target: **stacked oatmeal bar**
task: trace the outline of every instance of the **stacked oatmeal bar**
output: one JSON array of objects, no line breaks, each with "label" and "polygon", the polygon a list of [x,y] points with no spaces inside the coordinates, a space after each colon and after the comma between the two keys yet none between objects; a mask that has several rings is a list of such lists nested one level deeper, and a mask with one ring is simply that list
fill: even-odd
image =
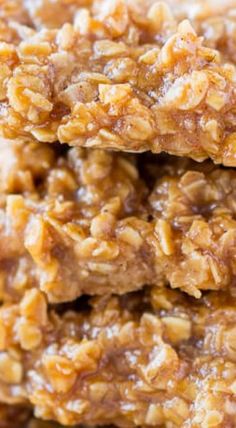
[{"label": "stacked oatmeal bar", "polygon": [[0,394],[0,428],[116,427],[121,428],[236,428],[236,0],[0,0]]}]

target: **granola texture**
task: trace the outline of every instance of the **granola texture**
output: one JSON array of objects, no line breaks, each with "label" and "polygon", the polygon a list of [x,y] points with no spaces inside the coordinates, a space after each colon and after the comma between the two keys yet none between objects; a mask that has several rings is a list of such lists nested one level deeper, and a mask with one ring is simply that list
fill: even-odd
[{"label": "granola texture", "polygon": [[236,172],[232,169],[223,170],[209,162],[201,164],[169,157],[165,159],[153,157],[149,159],[95,150],[74,148],[63,154],[45,144],[3,141],[0,145],[1,155],[0,166],[0,296],[2,301],[19,301],[27,288],[37,287],[46,293],[49,302],[56,303],[72,300],[83,294],[101,295],[114,293],[121,294],[142,288],[145,284],[160,286],[169,284],[199,298],[202,290],[221,290],[234,287],[236,272],[236,254],[235,245],[236,235],[235,206]]},{"label": "granola texture", "polygon": [[64,426],[85,427],[236,428],[236,172],[232,167],[236,167],[236,0],[0,0],[0,424],[0,428],[60,428]]},{"label": "granola texture", "polygon": [[26,293],[20,305],[4,305],[0,311],[1,340],[0,371],[1,400],[32,404],[36,416],[42,419],[53,419],[65,425],[84,424],[113,424],[123,427],[141,426],[202,427],[234,428],[236,421],[235,402],[236,398],[235,383],[235,296],[211,292],[200,301],[190,300],[177,291],[154,289],[150,295],[135,295],[106,298],[94,298],[90,303],[92,308],[82,312],[67,311],[61,316],[39,304],[36,309],[31,303],[33,294],[37,294],[39,303],[44,298],[39,290],[31,290]]},{"label": "granola texture", "polygon": [[[234,66],[230,61],[231,45],[220,51],[221,39],[215,41],[216,47],[210,47],[213,36],[205,42],[201,35],[204,31],[204,21],[193,17],[192,24],[187,20],[179,22],[180,11],[176,18],[168,5],[162,2],[146,3],[140,8],[122,0],[101,0],[78,8],[73,17],[73,22],[60,25],[58,29],[38,29],[13,25],[17,40],[2,43],[0,51],[0,64],[2,68],[0,87],[1,98],[0,121],[0,134],[7,138],[25,137],[44,142],[58,141],[75,146],[84,146],[135,152],[150,150],[156,153],[164,151],[175,155],[188,156],[199,161],[209,157],[215,162],[230,166],[236,166],[235,143],[236,134],[235,103],[236,75]],[[68,3],[68,14],[75,2],[56,2],[55,9]],[[29,7],[33,21],[38,12],[34,6]],[[187,11],[183,8],[182,15],[191,18]],[[50,12],[44,2],[37,3]],[[193,26],[202,28],[198,35]],[[213,34],[217,31],[212,23]]]}]

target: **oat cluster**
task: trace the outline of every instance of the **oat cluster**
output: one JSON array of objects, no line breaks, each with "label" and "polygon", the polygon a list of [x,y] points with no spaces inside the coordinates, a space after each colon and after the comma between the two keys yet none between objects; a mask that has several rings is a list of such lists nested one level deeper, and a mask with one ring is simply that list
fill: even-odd
[{"label": "oat cluster", "polygon": [[236,106],[236,0],[0,0],[0,428],[98,428],[236,428]]}]

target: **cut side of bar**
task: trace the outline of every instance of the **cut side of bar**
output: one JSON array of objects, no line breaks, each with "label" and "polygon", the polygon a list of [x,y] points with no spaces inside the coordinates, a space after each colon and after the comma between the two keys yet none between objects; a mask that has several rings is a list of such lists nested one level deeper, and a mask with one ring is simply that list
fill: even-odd
[{"label": "cut side of bar", "polygon": [[[147,159],[108,152],[75,148],[62,155],[45,144],[2,141],[0,165],[0,260],[1,300],[18,302],[28,287],[37,287],[46,293],[50,303],[65,302],[76,298],[83,294],[99,295],[120,294],[140,289],[146,284],[160,286],[169,284],[199,298],[202,290],[216,290],[234,287],[236,272],[235,262],[236,258],[235,241],[236,237],[235,204],[236,172],[232,169],[223,170],[208,162],[201,164],[169,157],[160,159],[153,157]],[[139,173],[138,163],[145,167],[146,171]]]}]

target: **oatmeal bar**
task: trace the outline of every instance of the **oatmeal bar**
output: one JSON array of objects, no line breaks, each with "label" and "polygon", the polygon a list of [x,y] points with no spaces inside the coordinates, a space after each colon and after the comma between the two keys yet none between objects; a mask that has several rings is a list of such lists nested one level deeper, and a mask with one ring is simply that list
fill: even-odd
[{"label": "oatmeal bar", "polygon": [[[69,150],[67,154],[58,155],[58,151],[45,144],[2,141],[0,145],[1,156],[0,163],[0,282],[1,300],[18,301],[28,287],[38,287],[46,293],[50,302],[63,302],[74,299],[82,294],[101,295],[115,293],[121,294],[142,288],[146,284],[161,286],[167,282],[174,288],[179,288],[199,298],[202,290],[223,289],[234,286],[236,274],[236,222],[235,218],[236,204],[236,172],[232,169],[223,170],[210,163],[197,164],[186,160],[178,161],[170,157],[166,159],[135,157],[108,152],[75,148]],[[141,178],[137,166],[137,161],[140,165],[141,174],[152,187],[147,187],[145,180]]]},{"label": "oatmeal bar", "polygon": [[150,150],[156,153],[164,151],[181,156],[185,155],[200,161],[210,156],[217,163],[223,163],[228,166],[236,166],[235,145],[235,66],[226,62],[217,50],[205,46],[202,37],[198,36],[188,21],[184,21],[177,25],[175,18],[169,17],[170,10],[164,3],[156,3],[149,8],[139,24],[129,19],[129,8],[125,2],[107,3],[101,10],[101,15],[97,18],[90,15],[89,9],[80,9],[74,24],[66,24],[58,29],[38,31],[18,43],[4,43],[0,52],[0,60],[5,69],[1,83],[0,133],[9,139],[25,136],[44,142],[60,141],[71,145],[106,148],[135,152]]},{"label": "oatmeal bar", "polygon": [[236,398],[235,381],[236,371],[235,330],[236,314],[234,296],[212,292],[199,301],[190,300],[177,291],[154,289],[150,296],[139,295],[92,299],[92,308],[84,312],[67,311],[62,316],[46,309],[46,303],[40,291],[32,290],[27,292],[20,305],[5,305],[0,310],[1,343],[0,362],[0,381],[1,401],[7,401],[13,396],[15,400],[25,402],[26,397],[34,408],[35,415],[40,418],[58,421],[66,425],[82,424],[89,425],[114,424],[121,427],[144,426],[202,427],[233,428],[236,422]]},{"label": "oatmeal bar", "polygon": [[[26,423],[30,417],[30,413],[29,409],[18,406],[6,405],[0,404],[0,428],[25,428]],[[14,420],[14,426],[13,424],[12,426],[13,422]]]}]

